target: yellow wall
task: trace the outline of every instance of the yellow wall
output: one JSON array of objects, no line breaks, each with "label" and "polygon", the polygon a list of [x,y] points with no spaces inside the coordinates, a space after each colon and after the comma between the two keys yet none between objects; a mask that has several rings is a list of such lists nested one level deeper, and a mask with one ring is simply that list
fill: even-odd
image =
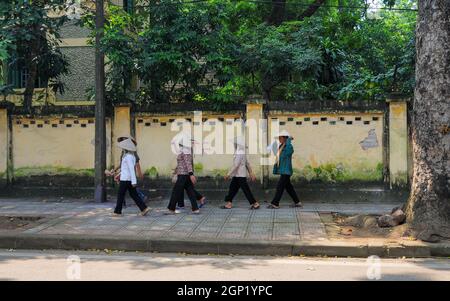
[{"label": "yellow wall", "polygon": [[[286,129],[294,138],[293,143],[294,148],[293,163],[293,168],[301,170],[308,165],[314,168],[329,164],[340,165],[347,170],[351,172],[375,170],[378,164],[382,164],[382,141],[383,117],[381,113],[361,114],[280,114],[272,113],[269,118],[278,118],[280,125],[280,130]],[[372,138],[376,135],[377,147],[373,141],[369,136],[369,132]],[[269,130],[271,138],[274,134]],[[359,121],[355,120],[357,117],[362,119]],[[292,122],[287,119],[292,117]],[[305,122],[305,118],[311,119]],[[351,121],[351,125],[346,123]]]},{"label": "yellow wall", "polygon": [[[62,119],[58,118],[34,119],[15,117],[13,120],[13,152],[14,168],[54,166],[55,167],[68,167],[74,169],[90,169],[94,168],[94,162],[95,136],[94,123],[89,123],[88,120],[95,120],[92,118],[87,119],[85,118],[76,119],[72,118],[66,118]],[[107,138],[108,152],[107,163],[110,159],[111,123],[107,119]],[[60,124],[61,120],[65,124]]]},{"label": "yellow wall", "polygon": [[[230,153],[227,153],[227,143],[229,148],[232,143],[230,143],[233,138],[227,135],[227,126],[234,131],[234,135],[238,135],[239,124],[241,124],[239,115],[227,115],[205,114],[203,117],[208,119],[203,124],[203,137],[204,141],[203,154],[194,154],[194,163],[201,167],[201,172],[196,171],[201,175],[225,175],[225,174],[231,166],[233,161],[232,146],[230,149]],[[216,130],[218,133],[222,133],[222,140],[218,145],[221,153],[217,154],[211,154],[216,146],[216,142],[208,138],[209,135],[214,135]],[[209,147],[206,141],[210,141],[211,147]],[[219,118],[224,118],[224,121],[220,121]],[[227,125],[227,119],[231,123]],[[216,123],[214,124],[210,124],[210,122]],[[219,147],[221,143],[222,147]],[[216,129],[216,125],[218,125]]]},{"label": "yellow wall", "polygon": [[7,110],[5,109],[0,109],[0,177],[2,177],[6,174],[7,166],[8,143],[8,131]]},{"label": "yellow wall", "polygon": [[[251,126],[249,125],[246,132],[247,138],[247,144],[249,152],[252,152],[248,156],[249,161],[256,176],[261,180],[262,176],[263,168],[261,164],[261,155],[262,145],[263,141],[261,135],[267,135],[267,131],[263,132],[259,131],[260,125],[260,121],[263,117],[263,104],[255,103],[247,104],[247,111],[246,116],[247,120],[254,120],[255,125]],[[250,144],[256,140],[258,143]],[[256,154],[254,153],[256,149]]]},{"label": "yellow wall", "polygon": [[[170,143],[172,139],[179,131],[171,131],[171,119],[180,119],[191,118],[192,133],[194,138],[194,115],[179,115],[169,116],[147,115],[136,116],[136,137],[138,144],[138,153],[141,159],[141,166],[144,171],[155,167],[159,176],[169,176],[176,165],[176,155],[172,152]],[[229,168],[232,163],[232,154],[221,154],[207,155],[204,149],[202,154],[194,154],[194,162],[197,167],[197,174],[202,175],[210,175],[223,174],[224,171]],[[225,124],[227,119],[239,118],[239,115],[222,115],[204,114],[201,119],[208,118],[207,123],[211,122],[211,118],[224,118],[224,122],[215,119],[216,124],[222,123],[223,127],[224,138],[222,142],[225,148],[227,141]],[[203,139],[206,139],[207,136],[214,131],[215,127],[211,124],[211,130],[203,130]],[[165,127],[162,123],[166,123]]]},{"label": "yellow wall", "polygon": [[408,154],[407,120],[407,106],[405,101],[391,101],[389,104],[390,115],[389,113],[389,125],[390,129],[389,136],[389,157],[390,181],[392,186],[401,186],[407,184],[408,174],[408,162],[407,158]]},{"label": "yellow wall", "polygon": [[[344,169],[347,173],[346,179],[373,180],[375,175],[380,179],[380,168],[383,162],[382,132],[383,128],[383,114],[379,112],[369,113],[353,113],[301,114],[272,111],[269,115],[269,136],[272,137],[270,121],[274,118],[280,122],[280,129],[287,129],[295,138],[293,142],[295,152],[293,158],[294,175],[303,177],[308,168],[323,168],[329,165]],[[44,117],[36,119],[13,117],[13,157],[15,169],[30,167],[63,167],[73,169],[92,169],[94,165],[94,124],[88,122],[88,118],[70,118]],[[172,130],[172,120],[190,118],[193,130],[197,121],[194,115],[165,115],[138,113],[135,120],[136,136],[142,171],[152,170],[151,175],[156,173],[160,176],[170,176],[176,164],[176,155],[172,152],[170,142],[179,129]],[[205,111],[200,119],[203,124],[203,144],[202,153],[193,155],[198,176],[212,176],[223,175],[232,166],[232,152],[221,154],[208,154],[206,142],[208,135],[222,124],[222,128],[224,152],[230,137],[226,128],[239,126],[241,114],[220,115]],[[117,166],[120,152],[115,143],[117,137],[130,134],[130,107],[116,107],[113,122],[107,119],[108,166],[112,166],[111,161]],[[406,161],[406,153],[398,152],[397,142],[406,137],[393,118],[390,130],[394,132],[390,137],[397,141],[391,144],[391,172],[398,165],[392,160]],[[4,109],[0,114],[0,140],[2,144],[0,150],[0,172],[6,169],[6,121],[6,115]],[[249,155],[252,166],[257,176],[261,178],[263,171],[271,175],[272,165],[264,169],[261,164],[261,148],[258,148],[259,154]],[[248,119],[254,119],[256,123],[264,115],[260,104],[248,105],[246,114]],[[256,138],[248,142],[249,148]],[[395,134],[398,129],[399,137],[395,138]],[[215,120],[216,125],[209,124]],[[65,124],[60,124],[61,119]],[[208,124],[210,129],[205,129]]]},{"label": "yellow wall", "polygon": [[113,144],[112,153],[112,161],[115,166],[119,166],[120,162],[119,163],[121,151],[117,146],[117,138],[124,136],[130,136],[130,106],[123,106],[121,107],[114,107],[114,117],[112,137],[112,146]]}]

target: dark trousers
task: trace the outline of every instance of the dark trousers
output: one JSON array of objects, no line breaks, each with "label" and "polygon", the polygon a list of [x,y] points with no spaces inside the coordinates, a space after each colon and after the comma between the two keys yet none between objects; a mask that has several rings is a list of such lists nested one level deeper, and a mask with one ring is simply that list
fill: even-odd
[{"label": "dark trousers", "polygon": [[247,179],[248,178],[242,177],[233,177],[230,184],[228,193],[225,197],[225,202],[232,202],[233,199],[236,195],[239,190],[240,187],[250,204],[252,204],[256,203],[256,200],[253,195],[248,184]]},{"label": "dark trousers", "polygon": [[[198,201],[200,201],[203,197],[203,195],[198,192],[195,188],[194,186],[195,199]],[[183,206],[184,208],[184,195],[182,199],[178,201],[178,207],[182,208]]]},{"label": "dark trousers", "polygon": [[184,207],[184,190],[186,190],[189,199],[191,203],[192,209],[193,211],[198,209],[195,190],[192,182],[189,175],[178,175],[177,180],[173,188],[169,204],[168,209],[172,211],[176,209],[176,204],[181,202]]},{"label": "dark trousers", "polygon": [[[144,201],[146,197],[146,196],[143,192],[143,191],[138,188],[136,188],[136,191],[141,200]],[[126,207],[126,200],[124,199],[123,203],[123,207]]]},{"label": "dark trousers", "polygon": [[147,208],[147,207],[138,194],[135,187],[132,186],[131,181],[120,181],[118,194],[116,206],[114,212],[118,214],[122,214],[122,209],[125,199],[126,192],[128,191],[130,196],[134,201],[141,211],[142,211]]},{"label": "dark trousers", "polygon": [[274,205],[279,206],[280,200],[285,189],[296,204],[300,202],[300,201],[290,180],[291,175],[280,175],[279,181],[278,181],[275,195],[272,201],[273,206]]}]

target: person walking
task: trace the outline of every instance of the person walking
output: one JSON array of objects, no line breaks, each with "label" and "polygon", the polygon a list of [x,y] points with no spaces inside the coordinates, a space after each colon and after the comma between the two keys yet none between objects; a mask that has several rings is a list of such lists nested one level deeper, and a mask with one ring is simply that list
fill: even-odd
[{"label": "person walking", "polygon": [[117,145],[124,151],[121,162],[120,178],[119,189],[118,193],[116,206],[114,210],[114,216],[122,216],[122,209],[125,198],[126,192],[128,191],[130,196],[134,201],[138,207],[141,211],[141,215],[145,216],[150,210],[139,196],[136,190],[137,182],[135,167],[136,163],[136,159],[134,153],[136,150],[136,146],[131,139],[126,139],[122,141]]},{"label": "person walking", "polygon": [[[136,163],[135,168],[137,177],[141,184],[142,185],[144,179],[144,175],[143,175],[140,163],[140,158],[137,152],[137,150],[134,154],[136,159]],[[149,201],[149,197],[145,195],[145,193],[138,187],[137,186],[136,190],[140,198],[146,203]],[[117,139],[118,144],[119,143],[124,140],[129,139],[133,140],[132,141],[135,145],[137,148],[137,141],[133,137],[129,137],[123,136]],[[121,159],[124,154],[122,150]],[[116,175],[117,180],[118,179],[119,175]],[[120,171],[120,167],[119,170],[117,173],[121,172]]]},{"label": "person walking", "polygon": [[[194,185],[194,191],[196,200],[200,203],[199,204],[198,206],[200,209],[204,207],[206,203],[206,197],[200,193],[199,193],[196,189]],[[177,209],[183,209],[185,208],[184,201],[184,197],[178,201],[177,205]],[[194,156],[192,154],[192,166],[194,166],[193,159]],[[176,174],[173,176],[176,177]],[[176,182],[175,180],[174,182]]]},{"label": "person walking", "polygon": [[277,185],[275,195],[271,202],[268,206],[269,209],[277,209],[280,207],[279,204],[284,191],[285,189],[294,202],[294,207],[302,207],[302,203],[301,203],[293,186],[290,180],[292,173],[293,175],[292,162],[292,157],[294,150],[292,144],[293,137],[285,130],[283,130],[274,138],[278,138],[279,144],[276,154],[276,161],[273,168],[273,174],[280,175]]},{"label": "person walking", "polygon": [[260,209],[260,204],[255,198],[251,191],[247,181],[247,176],[249,175],[251,180],[255,182],[256,178],[247,159],[246,152],[245,141],[245,137],[239,136],[234,141],[234,146],[235,150],[233,158],[233,166],[225,177],[225,181],[231,179],[228,193],[225,197],[225,202],[227,203],[219,208],[226,209],[231,209],[233,200],[240,188],[241,189],[249,202],[251,206],[250,209]]},{"label": "person walking", "polygon": [[194,187],[197,181],[194,173],[192,155],[192,145],[193,141],[189,134],[182,134],[176,137],[175,143],[179,148],[177,156],[177,163],[173,180],[174,184],[169,202],[167,214],[176,214],[176,205],[180,203],[184,198],[184,191],[186,191],[191,204],[192,213],[196,214],[201,213],[197,204],[196,195]]}]

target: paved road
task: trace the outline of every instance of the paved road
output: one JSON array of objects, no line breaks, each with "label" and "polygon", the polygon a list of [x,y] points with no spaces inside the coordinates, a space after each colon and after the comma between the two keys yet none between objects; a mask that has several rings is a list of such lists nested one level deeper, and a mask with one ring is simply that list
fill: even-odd
[{"label": "paved road", "polygon": [[[0,250],[0,280],[70,280],[77,279],[79,275],[81,280],[223,280],[328,280],[368,280],[368,275],[376,279],[378,274],[381,280],[450,280],[450,259],[382,259],[379,263],[379,270],[376,260],[371,260],[371,266],[366,259],[332,258],[269,257],[227,256],[186,256],[182,254],[115,253],[95,252],[35,251],[16,251]],[[68,257],[72,255],[80,257],[80,264],[76,257]]]}]

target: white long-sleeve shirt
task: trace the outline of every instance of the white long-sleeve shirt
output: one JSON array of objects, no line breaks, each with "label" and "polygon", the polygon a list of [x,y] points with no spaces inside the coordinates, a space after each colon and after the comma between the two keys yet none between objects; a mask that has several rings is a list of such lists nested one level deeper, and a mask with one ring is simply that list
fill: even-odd
[{"label": "white long-sleeve shirt", "polygon": [[229,172],[228,175],[231,177],[247,177],[248,173],[251,169],[250,165],[249,165],[245,151],[245,150],[238,149],[235,153],[233,159],[233,166]]},{"label": "white long-sleeve shirt", "polygon": [[127,153],[123,156],[121,164],[120,181],[131,181],[132,186],[133,185],[137,185],[137,181],[135,169],[136,159],[134,155],[129,153]]}]

